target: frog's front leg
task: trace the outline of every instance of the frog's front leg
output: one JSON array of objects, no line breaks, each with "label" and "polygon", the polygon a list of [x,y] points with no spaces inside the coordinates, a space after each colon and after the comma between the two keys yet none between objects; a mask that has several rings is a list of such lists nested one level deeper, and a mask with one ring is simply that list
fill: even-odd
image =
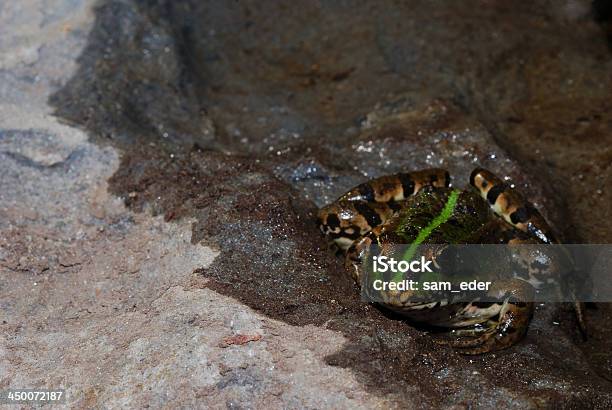
[{"label": "frog's front leg", "polygon": [[[345,259],[345,268],[350,272],[351,276],[357,285],[361,286],[361,266],[364,260],[364,258],[373,242],[373,240],[369,234],[353,242],[353,244],[347,249]],[[381,228],[377,227],[374,231]]]},{"label": "frog's front leg", "polygon": [[462,337],[446,340],[438,340],[444,344],[448,344],[463,354],[479,354],[507,348],[518,342],[526,332],[534,309],[534,302],[528,302],[534,299],[534,288],[528,283],[520,279],[512,278],[494,282],[487,293],[487,299],[493,299],[499,301],[488,303],[476,302],[468,305],[465,312],[460,313],[463,319],[468,315],[478,316],[480,308],[489,317],[492,309],[499,309],[498,313],[482,325],[469,329],[459,329],[457,334],[473,334],[475,337]]},{"label": "frog's front leg", "polygon": [[426,186],[445,187],[449,186],[450,180],[449,172],[442,169],[429,169],[420,171],[383,176],[361,184],[353,188],[332,203],[320,209],[318,213],[319,227],[341,250],[346,251],[355,240],[365,235],[373,229],[383,224],[396,212],[401,208],[398,202],[414,195]]}]

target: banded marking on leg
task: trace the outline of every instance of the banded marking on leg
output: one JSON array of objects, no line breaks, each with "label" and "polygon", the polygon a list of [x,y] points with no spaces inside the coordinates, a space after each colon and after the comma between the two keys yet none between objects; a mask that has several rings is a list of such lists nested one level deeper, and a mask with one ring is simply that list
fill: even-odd
[{"label": "banded marking on leg", "polygon": [[448,187],[450,183],[450,177],[449,172],[443,169],[434,168],[424,170],[383,176],[361,184],[353,188],[339,198],[337,202],[344,201],[354,201],[377,202],[386,203],[390,201],[401,201],[417,193],[425,186],[444,187]]},{"label": "banded marking on leg", "polygon": [[521,194],[504,183],[491,172],[482,168],[476,168],[472,173],[470,177],[470,184],[476,188],[484,199],[489,203],[493,211],[511,225],[522,231],[530,234],[543,243],[556,243],[558,242],[554,235],[550,226],[542,216],[532,204],[525,200]]}]

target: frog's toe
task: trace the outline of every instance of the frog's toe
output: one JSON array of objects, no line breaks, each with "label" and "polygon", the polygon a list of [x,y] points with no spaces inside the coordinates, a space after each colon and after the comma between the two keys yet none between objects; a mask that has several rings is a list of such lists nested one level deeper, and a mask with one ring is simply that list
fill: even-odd
[{"label": "frog's toe", "polygon": [[[474,338],[480,336],[487,331],[496,326],[497,322],[493,324],[491,320],[484,324],[479,324],[471,327],[455,329],[448,333],[448,336],[446,340],[455,340],[458,338]],[[450,344],[443,341],[442,344]]]}]

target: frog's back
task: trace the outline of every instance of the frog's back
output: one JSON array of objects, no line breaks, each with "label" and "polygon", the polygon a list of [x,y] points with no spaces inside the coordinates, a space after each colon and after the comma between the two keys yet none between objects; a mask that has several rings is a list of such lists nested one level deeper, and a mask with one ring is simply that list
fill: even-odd
[{"label": "frog's back", "polygon": [[436,244],[452,244],[471,243],[477,240],[475,234],[480,236],[492,220],[492,214],[487,204],[481,200],[477,194],[469,190],[461,191],[445,188],[434,188],[423,190],[416,195],[407,199],[402,205],[402,209],[387,223],[381,233],[380,238],[382,242],[389,242],[409,244],[414,242]]}]

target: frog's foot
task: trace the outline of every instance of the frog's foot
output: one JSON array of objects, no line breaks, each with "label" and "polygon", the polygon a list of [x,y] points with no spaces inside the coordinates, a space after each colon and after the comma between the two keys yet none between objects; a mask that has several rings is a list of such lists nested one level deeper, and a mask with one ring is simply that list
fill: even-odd
[{"label": "frog's foot", "polygon": [[357,284],[361,285],[361,280],[360,273],[361,271],[360,266],[362,265],[364,257],[372,243],[372,239],[366,236],[358,240],[353,243],[346,252],[345,261],[345,267],[350,273],[353,279]]},{"label": "frog's foot", "polygon": [[515,278],[496,282],[488,293],[488,297],[498,299],[500,303],[478,303],[489,312],[494,307],[499,305],[499,313],[493,318],[484,323],[467,328],[458,329],[452,332],[454,338],[444,339],[437,339],[438,343],[449,345],[462,354],[480,354],[507,348],[518,342],[526,333],[534,308],[534,303],[525,301],[533,300],[534,288],[526,282]]},{"label": "frog's foot", "polygon": [[[500,311],[500,320],[493,324],[492,327],[484,331],[471,330],[459,331],[460,337],[455,339],[443,340],[437,340],[437,342],[451,346],[460,353],[470,355],[480,354],[507,348],[515,344],[523,337],[527,330],[533,309],[533,303],[524,303],[506,301],[502,307],[503,314]],[[478,336],[468,336],[472,332]]]},{"label": "frog's foot", "polygon": [[521,231],[529,234],[535,238],[541,243],[558,243],[548,223],[531,203],[525,200],[523,196],[516,190],[511,188],[491,172],[481,168],[476,168],[472,173],[470,177],[470,184],[478,190],[480,194],[489,204],[492,210],[500,217],[513,226]]}]

